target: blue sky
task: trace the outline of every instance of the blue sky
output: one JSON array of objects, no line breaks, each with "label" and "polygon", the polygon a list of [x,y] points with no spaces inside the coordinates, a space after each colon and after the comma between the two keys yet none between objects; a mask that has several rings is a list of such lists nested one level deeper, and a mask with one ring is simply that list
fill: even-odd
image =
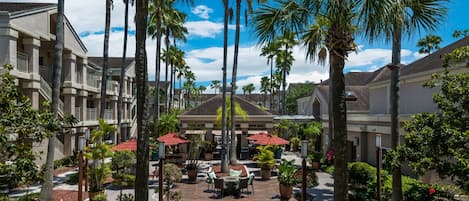
[{"label": "blue sky", "polygon": [[[190,29],[187,44],[179,43],[178,47],[186,51],[186,61],[194,72],[199,85],[208,85],[211,80],[221,80],[222,76],[223,30],[223,6],[221,0],[195,0],[195,5],[191,7],[186,5],[177,5],[180,9],[188,15],[186,26]],[[102,53],[105,1],[87,0],[65,1],[65,13],[89,50],[88,55],[101,57]],[[260,49],[256,44],[256,39],[251,27],[242,26],[241,33],[238,79],[238,85],[242,86],[253,82],[258,89],[261,77],[269,74],[270,67],[266,64],[266,59],[259,56]],[[391,45],[380,41],[370,45],[365,39],[357,37],[356,42],[360,48],[359,52],[350,54],[345,71],[372,71],[390,62],[391,54]],[[448,4],[448,16],[439,28],[430,34],[440,35],[443,39],[441,47],[455,41],[451,35],[455,29],[469,29],[469,3],[465,0],[451,0]],[[306,61],[303,47],[295,47],[294,52],[295,60],[290,75],[287,79],[289,83],[310,81],[317,82],[328,78],[327,66],[322,66]],[[121,0],[115,0],[111,23],[112,30],[110,38],[110,56],[121,56],[122,49],[124,6]],[[402,59],[403,63],[409,63],[423,56],[419,54],[416,45],[417,40],[427,34],[422,32],[404,39],[402,45]],[[155,63],[155,41],[148,39],[147,44],[149,75],[150,79],[154,79]],[[135,48],[135,26],[133,22],[134,11],[131,9],[129,20],[131,29],[128,44],[128,56],[133,56]],[[229,73],[231,69],[234,35],[234,25],[230,25],[229,42]],[[53,0],[3,0],[17,2],[23,1],[34,2],[57,2]],[[231,7],[235,7],[235,1],[230,1]],[[210,88],[207,92],[214,92]]]}]

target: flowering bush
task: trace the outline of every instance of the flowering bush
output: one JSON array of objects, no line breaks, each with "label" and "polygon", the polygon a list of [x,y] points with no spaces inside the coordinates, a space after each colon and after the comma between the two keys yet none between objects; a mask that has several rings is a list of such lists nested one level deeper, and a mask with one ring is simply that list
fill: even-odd
[{"label": "flowering bush", "polygon": [[332,163],[334,158],[334,153],[335,153],[333,149],[329,149],[326,153],[326,159],[328,163]]}]

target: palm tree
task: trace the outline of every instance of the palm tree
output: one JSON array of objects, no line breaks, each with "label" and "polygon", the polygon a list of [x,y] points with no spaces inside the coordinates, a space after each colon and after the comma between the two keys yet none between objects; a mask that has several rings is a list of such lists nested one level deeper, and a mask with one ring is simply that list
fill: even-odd
[{"label": "palm tree", "polygon": [[214,94],[216,94],[216,90],[220,87],[220,81],[218,80],[212,80],[211,83],[210,88],[213,89],[214,89]]},{"label": "palm tree", "polygon": [[[62,60],[64,37],[64,0],[58,0],[57,10],[58,9],[57,15],[56,34],[56,43],[54,49],[54,59],[53,74],[52,91],[52,95],[51,112],[54,113],[58,118],[58,105],[60,96],[60,92],[62,64]],[[40,200],[53,200],[53,179],[55,143],[56,134],[52,132],[52,136],[49,137],[46,160],[45,169],[44,182],[42,186],[40,196]]]},{"label": "palm tree", "polygon": [[250,95],[251,95],[252,91],[256,90],[255,89],[255,88],[254,84],[250,83],[251,84],[244,85],[242,88],[244,94],[246,94],[246,93]]},{"label": "palm tree", "polygon": [[[240,117],[244,120],[248,120],[249,117],[246,111],[241,107],[239,103],[235,101],[234,106],[234,114]],[[230,120],[232,111],[231,106],[231,100],[229,99],[226,100],[226,105],[228,105],[230,106],[226,108],[228,115],[227,114],[228,120],[228,127],[231,127],[231,122]],[[222,107],[220,107],[217,109],[216,118],[216,124],[219,125],[222,123]]]},{"label": "palm tree", "polygon": [[281,95],[280,90],[282,82],[282,76],[283,78],[281,71],[277,70],[276,70],[273,75],[273,86],[272,86],[274,94],[277,95],[277,105],[276,107],[277,111],[280,111],[280,102],[281,98],[280,97]]},{"label": "palm tree", "polygon": [[[148,117],[144,115],[146,107],[146,97],[148,93],[147,82],[147,76],[146,45],[147,18],[148,14],[148,1],[142,0],[138,0],[136,3],[136,14],[135,18],[136,28],[136,46],[135,57],[136,61],[135,68],[136,73],[137,95],[137,156],[135,187],[135,199],[144,201],[148,200],[148,193],[149,155],[149,128],[148,123],[143,120]],[[156,87],[154,88],[157,90],[160,88]]]},{"label": "palm tree", "polygon": [[304,1],[304,5],[300,5],[295,1],[290,1],[278,0],[279,8],[267,5],[261,8],[255,18],[256,31],[260,43],[268,42],[273,40],[276,33],[283,33],[287,30],[291,30],[295,33],[303,33],[306,26],[313,20],[308,17],[323,16],[327,19],[329,26],[325,43],[329,53],[330,61],[332,93],[331,96],[333,109],[332,114],[334,134],[335,159],[334,164],[335,168],[334,179],[334,200],[339,201],[343,201],[347,200],[347,173],[346,150],[346,139],[347,135],[346,128],[345,101],[343,95],[345,91],[343,71],[345,63],[349,53],[354,50],[356,46],[353,38],[355,27],[351,25],[357,3],[353,0],[331,1]]},{"label": "palm tree", "polygon": [[228,0],[223,0],[224,10],[224,35],[223,58],[223,65],[222,69],[223,73],[222,86],[223,90],[222,97],[223,101],[222,102],[222,111],[221,130],[222,140],[221,161],[221,171],[225,174],[228,170],[228,160],[227,149],[226,120],[226,90],[227,74],[226,76],[227,70],[227,60],[228,38],[228,17],[229,15]]},{"label": "palm tree", "polygon": [[100,107],[99,118],[104,118],[104,114],[106,106],[106,102],[107,78],[107,74],[109,61],[108,57],[109,49],[109,39],[111,11],[112,5],[112,0],[106,0],[106,11],[104,35],[104,41],[102,70],[101,81],[100,103]]},{"label": "palm tree", "polygon": [[[361,21],[363,21],[363,26],[366,27],[365,34],[370,37],[371,42],[374,38],[384,36],[387,42],[392,41],[392,63],[388,66],[391,71],[390,96],[391,114],[391,147],[394,151],[399,144],[399,66],[401,62],[401,41],[403,33],[409,35],[416,31],[425,30],[430,31],[435,30],[446,15],[446,0],[383,0],[373,4],[364,4],[364,8],[360,14]],[[393,194],[392,201],[403,200],[402,190],[401,173],[400,163],[392,168]],[[379,13],[382,15],[375,15]]]},{"label": "palm tree", "polygon": [[[273,73],[274,57],[278,54],[279,44],[278,42],[274,41],[272,42],[267,43],[267,45],[263,46],[261,52],[261,56],[265,56],[269,59],[267,59],[267,64],[271,63],[270,64],[270,82],[269,86],[272,86],[273,86]],[[271,87],[270,90],[270,109],[272,109],[273,101],[273,88]]]},{"label": "palm tree", "polygon": [[285,114],[286,112],[286,103],[285,99],[286,93],[286,77],[289,73],[294,60],[292,50],[293,46],[298,44],[298,41],[294,38],[296,37],[294,33],[289,31],[284,31],[282,36],[276,39],[276,41],[280,44],[278,45],[284,48],[285,49],[279,51],[276,56],[276,65],[278,69],[282,72],[282,86],[283,90],[282,97],[282,107],[281,114]]},{"label": "palm tree", "polygon": [[[119,93],[118,100],[117,117],[118,125],[117,134],[118,138],[122,140],[121,118],[123,109],[123,91],[124,85],[125,67],[125,63],[127,47],[128,27],[128,20],[129,2],[133,7],[134,1],[135,0],[123,0],[125,6],[124,27],[123,54],[121,62],[121,67],[119,85]],[[119,140],[116,139],[116,143],[119,143]]]},{"label": "palm tree", "polygon": [[[266,105],[266,99],[267,93],[271,92],[271,82],[267,76],[265,76],[261,78],[261,85],[260,90],[263,94],[264,92],[264,108]],[[272,104],[272,101],[269,103]]]},{"label": "palm tree", "polygon": [[439,45],[442,41],[442,39],[440,36],[432,35],[428,35],[421,39],[417,42],[417,47],[419,47],[419,53],[423,54],[425,53],[429,55],[430,55],[433,50],[437,50],[441,48],[440,47]]},{"label": "palm tree", "polygon": [[177,66],[177,77],[179,80],[179,91],[180,89],[179,96],[180,96],[179,103],[179,108],[182,108],[182,96],[181,98],[182,90],[182,78],[190,69],[190,67],[186,65],[181,65]]}]

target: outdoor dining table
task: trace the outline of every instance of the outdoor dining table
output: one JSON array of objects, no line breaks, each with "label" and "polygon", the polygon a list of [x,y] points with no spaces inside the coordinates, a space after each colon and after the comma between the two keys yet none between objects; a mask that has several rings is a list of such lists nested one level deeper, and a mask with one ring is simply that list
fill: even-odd
[{"label": "outdoor dining table", "polygon": [[225,176],[224,178],[223,176],[224,186],[225,192],[228,194],[232,194],[238,197],[240,188],[239,190],[240,177],[236,176]]}]

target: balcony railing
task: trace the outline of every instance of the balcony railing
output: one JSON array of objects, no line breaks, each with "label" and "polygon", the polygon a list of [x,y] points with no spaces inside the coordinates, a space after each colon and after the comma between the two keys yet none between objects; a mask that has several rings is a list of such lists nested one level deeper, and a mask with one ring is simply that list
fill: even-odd
[{"label": "balcony railing", "polygon": [[74,115],[76,119],[80,120],[79,121],[83,120],[81,118],[81,107],[75,107],[75,115]]},{"label": "balcony railing", "polygon": [[104,114],[104,119],[108,120],[112,120],[113,118],[113,110],[111,109],[105,109]]},{"label": "balcony railing", "polygon": [[98,88],[98,76],[96,74],[92,73],[88,73],[87,76],[87,85],[91,87]]},{"label": "balcony railing", "polygon": [[17,55],[17,67],[16,65],[17,70],[21,72],[25,72],[28,73],[29,71],[28,67],[29,59],[28,55],[24,53],[18,52]]},{"label": "balcony railing", "polygon": [[40,68],[40,73],[41,77],[43,77],[47,82],[48,83],[52,83],[52,67],[48,66],[45,66],[41,65]]},{"label": "balcony railing", "polygon": [[83,64],[78,64],[79,66],[77,67],[76,76],[76,82],[80,84],[82,84],[82,74]]},{"label": "balcony railing", "polygon": [[97,112],[96,108],[87,108],[87,116],[86,120],[91,121],[96,121],[97,119]]}]

